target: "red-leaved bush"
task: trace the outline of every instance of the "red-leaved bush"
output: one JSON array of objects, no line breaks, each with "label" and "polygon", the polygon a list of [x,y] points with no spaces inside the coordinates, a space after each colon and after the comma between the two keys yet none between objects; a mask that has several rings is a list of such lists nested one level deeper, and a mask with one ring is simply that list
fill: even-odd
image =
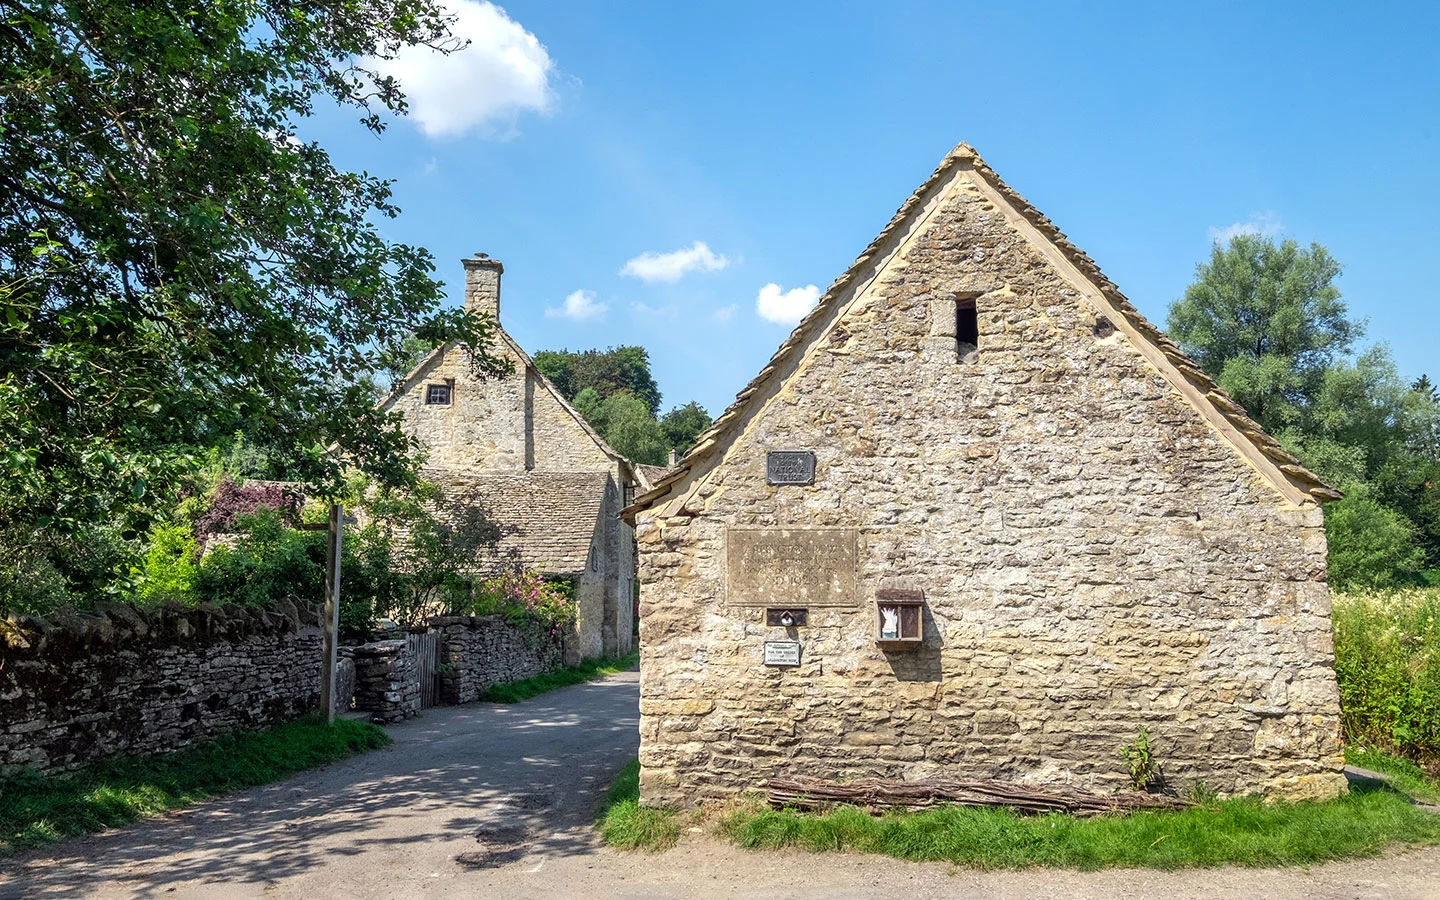
[{"label": "red-leaved bush", "polygon": [[298,523],[302,496],[295,487],[283,483],[254,481],[238,484],[227,475],[220,480],[211,493],[206,512],[198,518],[195,524],[195,537],[202,542],[212,535],[233,532],[236,527],[235,518],[252,514],[261,509],[275,510],[287,525],[293,526]]}]

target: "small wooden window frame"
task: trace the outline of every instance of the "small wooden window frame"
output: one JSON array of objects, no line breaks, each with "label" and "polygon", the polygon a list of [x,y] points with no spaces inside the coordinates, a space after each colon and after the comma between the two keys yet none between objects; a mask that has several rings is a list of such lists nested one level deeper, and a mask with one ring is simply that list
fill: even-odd
[{"label": "small wooden window frame", "polygon": [[[877,645],[886,650],[913,650],[923,645],[924,635],[923,613],[924,601],[923,590],[907,585],[883,585],[876,591],[874,609],[874,632]],[[887,612],[893,613],[895,625],[893,631],[889,628]]]},{"label": "small wooden window frame", "polygon": [[425,405],[431,405],[450,406],[453,401],[453,383],[448,381],[441,383],[428,383],[425,387]]}]

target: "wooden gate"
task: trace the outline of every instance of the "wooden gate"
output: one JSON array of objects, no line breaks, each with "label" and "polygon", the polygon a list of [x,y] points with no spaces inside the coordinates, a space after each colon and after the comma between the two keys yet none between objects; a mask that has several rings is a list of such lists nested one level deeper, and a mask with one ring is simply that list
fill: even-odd
[{"label": "wooden gate", "polygon": [[439,695],[439,680],[437,672],[438,652],[438,633],[411,633],[407,635],[407,652],[415,661],[420,688],[420,705],[422,709],[433,707],[437,704]]}]

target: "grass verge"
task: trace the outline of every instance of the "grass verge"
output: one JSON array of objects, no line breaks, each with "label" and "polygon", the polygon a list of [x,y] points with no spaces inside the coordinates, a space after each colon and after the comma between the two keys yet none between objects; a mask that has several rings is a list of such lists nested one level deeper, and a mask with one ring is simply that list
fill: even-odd
[{"label": "grass verge", "polygon": [[616,777],[609,788],[597,820],[597,827],[604,843],[616,849],[658,851],[668,849],[677,843],[680,830],[680,813],[670,810],[647,807],[639,805],[639,764],[638,759],[627,764]]},{"label": "grass verge", "polygon": [[1307,864],[1342,858],[1376,855],[1395,843],[1422,845],[1440,843],[1440,816],[1421,810],[1397,792],[1381,788],[1360,789],[1329,802],[1269,803],[1250,798],[1227,800],[1179,812],[1148,812],[1083,819],[1060,814],[1023,817],[1005,810],[950,807],[875,817],[852,806],[817,815],[764,808],[757,803],[731,811],[721,819],[721,831],[746,848],[794,847],[818,851],[843,850],[883,854],[916,861],[945,861],[985,870],[1039,866],[1093,870],[1110,867],[1185,868],[1223,865],[1270,866]]},{"label": "grass verge", "polygon": [[[1390,787],[1419,801],[1431,804],[1440,804],[1440,783],[1414,761],[1374,749],[1347,747],[1345,753],[1346,762],[1352,765],[1372,770],[1388,777]],[[1434,771],[1435,761],[1427,761]]]},{"label": "grass verge", "polygon": [[390,744],[390,740],[379,727],[363,722],[342,719],[328,726],[317,716],[298,719],[267,730],[229,735],[173,753],[150,757],[105,760],[60,777],[25,774],[0,782],[0,855],[158,815],[196,802],[244,788],[270,783],[295,773]]},{"label": "grass verge", "polygon": [[482,693],[479,700],[502,703],[517,703],[556,689],[629,670],[638,664],[638,651],[622,657],[611,657],[582,660],[580,664],[563,668],[518,681],[492,686]]}]

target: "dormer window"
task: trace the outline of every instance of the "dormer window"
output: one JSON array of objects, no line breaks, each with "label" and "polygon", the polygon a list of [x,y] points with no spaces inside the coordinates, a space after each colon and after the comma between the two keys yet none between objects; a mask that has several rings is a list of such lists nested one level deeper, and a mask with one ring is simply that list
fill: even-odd
[{"label": "dormer window", "polygon": [[441,384],[428,384],[426,388],[425,405],[450,405],[452,401],[452,385],[448,383]]}]

